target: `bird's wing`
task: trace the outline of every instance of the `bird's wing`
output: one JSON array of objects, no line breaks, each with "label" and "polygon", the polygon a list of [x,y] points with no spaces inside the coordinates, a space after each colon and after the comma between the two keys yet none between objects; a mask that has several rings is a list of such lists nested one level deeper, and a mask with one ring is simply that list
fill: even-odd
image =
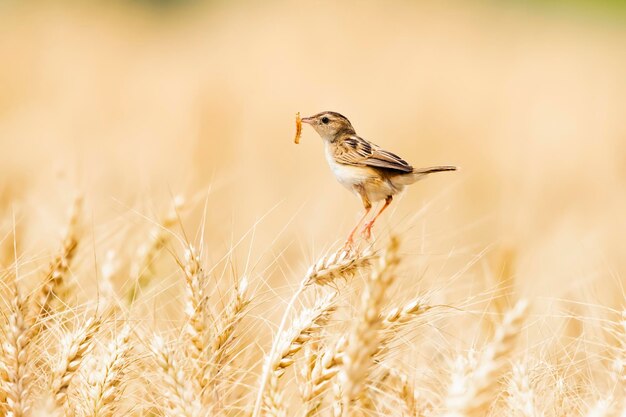
[{"label": "bird's wing", "polygon": [[336,161],[343,164],[358,166],[368,166],[388,169],[405,173],[413,172],[413,167],[397,155],[387,151],[372,143],[355,135],[352,135],[337,142],[335,147],[334,156]]}]

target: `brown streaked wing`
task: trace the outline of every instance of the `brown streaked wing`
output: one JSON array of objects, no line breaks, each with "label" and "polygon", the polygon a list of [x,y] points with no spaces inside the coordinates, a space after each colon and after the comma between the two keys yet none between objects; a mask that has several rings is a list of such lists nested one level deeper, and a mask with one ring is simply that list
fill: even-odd
[{"label": "brown streaked wing", "polygon": [[413,167],[397,155],[387,151],[357,136],[351,136],[340,141],[335,148],[334,155],[337,162],[349,165],[362,166],[369,166],[388,169],[408,173],[413,171]]}]

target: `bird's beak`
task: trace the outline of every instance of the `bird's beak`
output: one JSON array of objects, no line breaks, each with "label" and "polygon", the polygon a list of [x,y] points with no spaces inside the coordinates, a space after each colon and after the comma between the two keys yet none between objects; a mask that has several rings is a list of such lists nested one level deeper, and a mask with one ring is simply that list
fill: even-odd
[{"label": "bird's beak", "polygon": [[310,117],[306,117],[301,119],[301,122],[306,123],[312,125],[314,121],[314,118]]}]

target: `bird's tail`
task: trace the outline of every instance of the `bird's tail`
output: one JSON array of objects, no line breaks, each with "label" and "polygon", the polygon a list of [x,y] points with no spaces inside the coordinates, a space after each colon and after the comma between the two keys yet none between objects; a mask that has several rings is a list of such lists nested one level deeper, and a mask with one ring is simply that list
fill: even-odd
[{"label": "bird's tail", "polygon": [[409,185],[419,180],[425,178],[429,174],[439,172],[450,171],[454,171],[458,169],[454,166],[433,166],[435,167],[420,168],[414,169],[412,173],[399,175],[397,177],[393,178],[393,182],[398,185]]},{"label": "bird's tail", "polygon": [[424,174],[422,175],[438,172],[451,171],[455,171],[457,168],[454,166],[435,166],[433,167],[413,169],[413,174]]}]

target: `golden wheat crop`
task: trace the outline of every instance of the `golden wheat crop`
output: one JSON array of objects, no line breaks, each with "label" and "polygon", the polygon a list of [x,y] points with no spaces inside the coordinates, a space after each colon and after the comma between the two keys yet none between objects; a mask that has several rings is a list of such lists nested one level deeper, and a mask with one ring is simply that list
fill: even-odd
[{"label": "golden wheat crop", "polygon": [[[0,384],[0,416],[258,417],[265,416],[626,417],[626,192],[626,82],[624,10],[616,6],[603,13],[584,1],[540,7],[538,2],[287,2],[50,1],[0,2]],[[305,125],[293,145],[293,112],[307,116],[326,109],[346,113],[360,134],[420,166],[452,164],[462,168],[451,176],[426,180],[409,189],[377,222],[374,239],[351,248],[340,246],[360,210],[360,202],[335,183],[325,164],[321,140]]]},{"label": "golden wheat crop", "polygon": [[[138,261],[159,280],[158,257],[171,258],[177,266],[171,288],[158,288],[180,298],[178,310],[165,321],[148,310],[161,311],[151,297],[150,286],[160,286],[157,281],[136,286],[137,273],[130,275],[129,291],[116,286],[102,299],[96,289],[89,297],[79,294],[72,279],[82,272],[75,254],[85,242],[80,231],[85,225],[76,203],[58,252],[49,264],[24,274],[19,259],[3,268],[1,411],[8,416],[48,415],[243,416],[331,415],[338,416],[374,415],[453,416],[510,415],[532,416],[595,415],[620,416],[625,407],[626,311],[609,313],[595,344],[605,366],[591,376],[572,371],[573,361],[595,362],[591,352],[579,352],[577,343],[559,349],[550,346],[551,339],[531,337],[539,318],[527,299],[520,299],[500,314],[488,307],[482,313],[474,311],[471,299],[456,305],[436,304],[436,290],[424,288],[405,303],[389,294],[399,276],[405,273],[399,235],[364,250],[343,250],[323,256],[304,273],[287,306],[281,309],[282,321],[275,331],[263,328],[265,306],[258,305],[259,293],[249,287],[248,277],[228,272],[230,284],[217,290],[214,283],[215,265],[206,264],[202,240],[196,250],[183,233],[175,234],[163,224],[157,235],[173,237],[167,251],[157,249],[154,234],[149,239],[150,263],[146,265],[146,251],[132,252],[130,259],[117,259],[132,271]],[[465,316],[478,323],[484,334],[468,345],[459,342],[448,329]],[[350,289],[363,279],[362,296],[350,296]],[[253,341],[268,345],[264,354],[262,346],[249,345]],[[563,359],[553,352],[572,356]],[[172,218],[181,218],[176,208]]]}]

